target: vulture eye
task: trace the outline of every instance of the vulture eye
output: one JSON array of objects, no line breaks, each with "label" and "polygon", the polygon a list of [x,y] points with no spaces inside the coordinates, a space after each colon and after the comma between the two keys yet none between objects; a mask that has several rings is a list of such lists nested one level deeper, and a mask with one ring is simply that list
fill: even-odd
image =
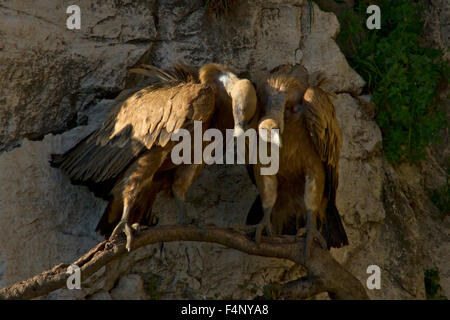
[{"label": "vulture eye", "polygon": [[298,103],[300,104],[297,104],[292,107],[292,111],[295,113],[299,113],[303,111],[303,107],[302,104]]}]

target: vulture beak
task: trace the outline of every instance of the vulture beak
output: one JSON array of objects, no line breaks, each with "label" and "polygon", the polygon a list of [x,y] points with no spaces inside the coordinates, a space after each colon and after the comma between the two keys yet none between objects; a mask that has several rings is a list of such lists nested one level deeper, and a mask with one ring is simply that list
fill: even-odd
[{"label": "vulture beak", "polygon": [[271,94],[267,97],[267,101],[265,107],[265,116],[260,122],[258,126],[258,133],[261,139],[266,142],[273,144],[281,148],[282,144],[281,134],[284,128],[284,118],[285,92],[277,92]]},{"label": "vulture beak", "polygon": [[234,137],[238,137],[244,134],[246,124],[245,117],[245,113],[242,104],[238,103],[233,103],[233,109],[234,127],[234,131],[233,135]]},{"label": "vulture beak", "polygon": [[233,104],[234,131],[233,136],[237,138],[244,134],[244,133],[247,128],[249,122],[250,122],[251,118],[255,112],[250,109],[253,109],[253,107],[248,105],[249,104],[240,103],[239,101]]},{"label": "vulture beak", "polygon": [[271,131],[271,143],[277,145],[279,149],[282,145],[279,130],[275,130],[277,131]]},{"label": "vulture beak", "polygon": [[234,121],[234,131],[233,136],[236,137],[243,135],[246,128],[249,123],[256,113],[257,108],[256,107],[257,101],[256,92],[252,84],[249,80],[245,79],[241,79],[235,82],[230,92],[230,96],[232,100],[232,110]]},{"label": "vulture beak", "polygon": [[244,125],[241,123],[237,123],[239,124],[235,124],[233,136],[237,138],[238,137],[239,137],[244,134]]},{"label": "vulture beak", "polygon": [[263,120],[260,124],[259,123],[258,134],[263,141],[269,143],[274,144],[278,146],[278,148],[281,148],[282,144],[280,132],[278,125],[274,119],[270,118]]}]

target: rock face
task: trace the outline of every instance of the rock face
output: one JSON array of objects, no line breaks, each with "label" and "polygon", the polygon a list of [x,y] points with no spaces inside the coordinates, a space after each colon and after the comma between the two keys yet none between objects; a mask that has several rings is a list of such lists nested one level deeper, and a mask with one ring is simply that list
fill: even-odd
[{"label": "rock face", "polygon": [[66,7],[53,1],[39,1],[32,4],[26,1],[3,1],[0,5],[0,72],[1,76],[0,101],[0,150],[17,145],[23,137],[39,138],[50,132],[60,132],[77,124],[77,112],[89,106],[96,97],[103,97],[118,91],[123,87],[126,68],[132,65],[149,50],[151,40],[156,40],[156,31],[151,8],[151,1],[147,2],[149,7],[137,4],[133,1],[124,1],[122,6],[115,7],[104,4],[100,1],[77,1],[82,11],[82,30],[70,30],[66,28]]},{"label": "rock face", "polygon": [[[66,8],[51,1],[41,0],[31,6],[25,1],[3,1],[0,5],[0,146],[0,237],[0,287],[22,280],[62,262],[70,263],[101,240],[93,231],[106,204],[83,187],[71,185],[68,179],[48,164],[49,154],[64,152],[101,124],[116,95],[123,89],[142,82],[138,76],[127,76],[127,67],[143,62],[165,67],[180,60],[197,66],[212,61],[226,64],[258,83],[268,72],[279,69],[305,77],[321,74],[327,79],[326,89],[339,93],[334,101],[344,136],[344,143],[340,163],[340,183],[337,202],[350,240],[349,247],[332,251],[333,255],[364,283],[368,276],[366,272],[368,265],[379,265],[382,271],[382,289],[367,291],[372,298],[424,298],[423,270],[425,257],[437,261],[445,249],[445,243],[428,245],[435,253],[425,256],[422,247],[428,241],[425,232],[435,232],[435,220],[418,215],[428,211],[416,211],[411,200],[417,194],[405,187],[401,177],[383,158],[380,131],[373,119],[374,107],[359,96],[365,82],[348,64],[334,41],[339,29],[337,18],[313,5],[314,19],[310,19],[311,10],[306,1],[241,1],[231,14],[216,18],[206,13],[202,1],[121,1],[119,5],[101,1],[78,1],[81,11],[81,30],[69,30],[65,28]],[[288,281],[304,272],[290,262],[251,256],[214,244],[184,243],[168,243],[140,248],[100,270],[83,284],[81,290],[62,289],[48,295],[48,299],[94,299],[253,298],[270,281]],[[187,197],[188,213],[220,226],[243,225],[248,211],[257,194],[242,165],[229,166],[209,166],[191,188]],[[169,195],[160,194],[154,206],[162,224],[174,223],[176,206]],[[435,239],[446,239],[443,227],[434,234]],[[448,270],[440,275],[448,285]]]},{"label": "rock face", "polygon": [[425,42],[426,42],[436,48],[443,50],[446,59],[448,60],[450,56],[448,49],[450,45],[450,2],[443,0],[431,0],[430,10],[424,13],[425,23]]}]

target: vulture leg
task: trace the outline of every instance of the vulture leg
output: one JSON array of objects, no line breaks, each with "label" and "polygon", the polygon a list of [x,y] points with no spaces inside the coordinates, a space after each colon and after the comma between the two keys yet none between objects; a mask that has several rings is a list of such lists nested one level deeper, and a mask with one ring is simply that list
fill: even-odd
[{"label": "vulture leg", "polygon": [[258,245],[260,243],[263,230],[265,230],[268,236],[272,236],[271,214],[277,198],[277,192],[278,182],[276,176],[267,176],[255,175],[256,181],[259,186],[260,193],[263,210],[264,215],[262,220],[257,227],[255,237],[255,241]]},{"label": "vulture leg", "polygon": [[112,191],[114,197],[122,197],[123,201],[123,207],[122,218],[112,233],[110,239],[113,238],[121,232],[124,232],[126,236],[126,249],[131,252],[133,239],[133,232],[138,230],[138,224],[129,225],[136,218],[129,215],[136,214],[131,209],[135,203],[141,190],[150,185],[152,182],[154,175],[164,161],[169,151],[162,148],[156,148],[148,151],[135,161],[126,171],[120,182],[116,185]]},{"label": "vulture leg", "polygon": [[316,223],[315,224],[316,219],[315,217],[309,209],[307,212],[306,226],[304,233],[306,232],[306,245],[304,258],[306,262],[306,260],[310,255],[311,248],[313,239],[316,239],[324,250],[327,248],[327,244],[325,239],[324,239],[322,235],[317,228]]},{"label": "vulture leg", "polygon": [[312,246],[313,239],[317,239],[322,247],[327,248],[326,241],[320,233],[317,228],[317,219],[323,192],[324,184],[319,182],[324,180],[321,175],[306,175],[305,188],[305,192],[304,197],[306,209],[306,233],[305,246],[304,259],[305,261],[309,258]]},{"label": "vulture leg", "polygon": [[138,229],[138,228],[135,223],[131,228],[128,222],[129,220],[130,206],[126,200],[124,203],[123,213],[122,218],[116,226],[111,235],[110,238],[111,239],[113,238],[121,232],[124,232],[126,236],[127,241],[126,242],[126,247],[128,251],[131,251],[131,246],[133,239],[133,233],[132,228],[134,228]]},{"label": "vulture leg", "polygon": [[199,175],[203,169],[205,165],[203,164],[192,164],[188,165],[184,165],[180,166],[175,170],[174,179],[172,186],[172,191],[176,201],[178,208],[178,223],[188,223],[195,222],[195,219],[189,219],[186,212],[185,207],[185,196],[189,188]]}]

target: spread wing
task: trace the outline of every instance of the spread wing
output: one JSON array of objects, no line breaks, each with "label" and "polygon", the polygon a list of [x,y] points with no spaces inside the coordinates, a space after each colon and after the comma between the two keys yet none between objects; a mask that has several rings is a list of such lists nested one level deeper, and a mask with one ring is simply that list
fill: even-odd
[{"label": "spread wing", "polygon": [[342,136],[340,128],[337,121],[335,109],[328,96],[328,94],[318,87],[309,87],[306,91],[303,98],[306,125],[310,134],[316,150],[320,156],[323,163],[326,175],[325,188],[325,195],[328,199],[328,204],[326,210],[326,221],[321,222],[324,224],[323,233],[328,243],[329,247],[339,247],[348,244],[348,239],[339,214],[335,204],[336,193],[338,186],[338,165],[342,143]]},{"label": "spread wing", "polygon": [[162,82],[148,87],[135,93],[124,101],[117,104],[106,119],[102,127],[92,133],[73,148],[63,155],[54,155],[52,165],[61,168],[73,181],[99,183],[116,177],[142,152],[157,146],[165,147],[170,140],[172,133],[181,128],[190,127],[194,120],[208,121],[214,112],[214,94],[211,88],[201,84],[168,78]]}]

